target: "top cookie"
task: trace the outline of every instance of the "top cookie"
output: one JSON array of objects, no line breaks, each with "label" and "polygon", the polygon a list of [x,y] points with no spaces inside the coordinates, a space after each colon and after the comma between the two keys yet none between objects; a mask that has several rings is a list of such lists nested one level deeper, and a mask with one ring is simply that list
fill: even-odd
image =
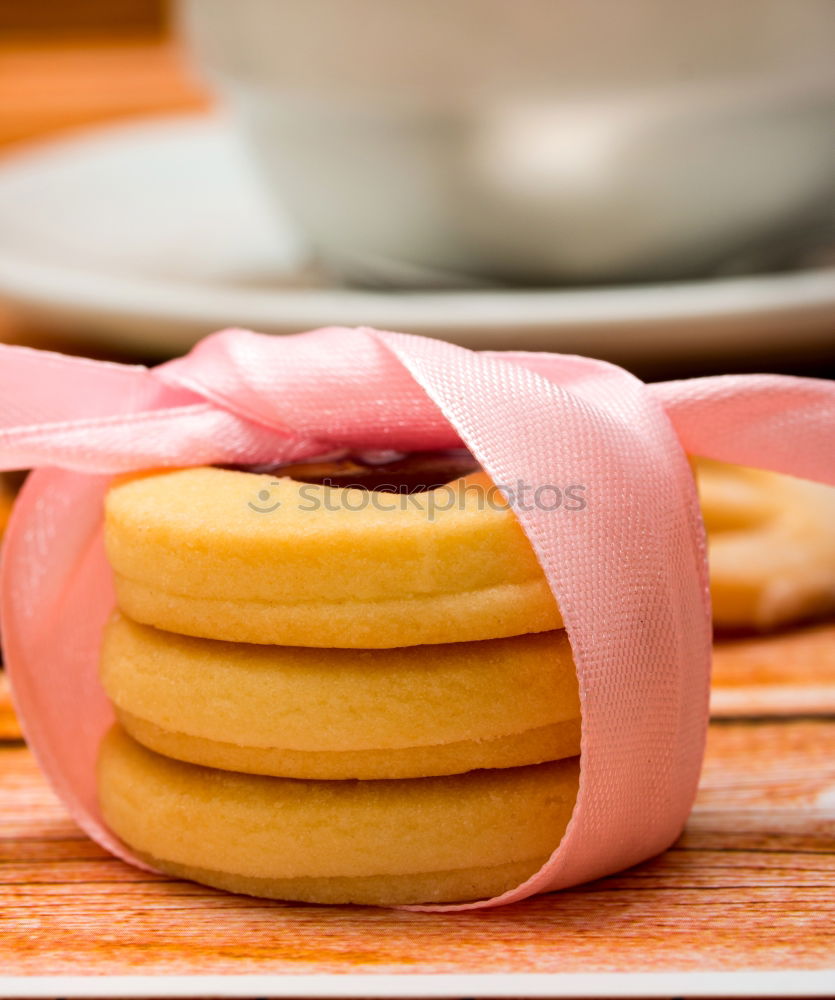
[{"label": "top cookie", "polygon": [[351,648],[377,648],[498,638],[559,628],[562,624],[559,610],[529,543],[512,511],[484,473],[478,472],[422,493],[397,494],[300,482],[287,476],[212,468],[192,468],[117,480],[106,496],[106,550],[115,573],[118,604],[132,619],[171,631],[200,637],[267,644]]}]

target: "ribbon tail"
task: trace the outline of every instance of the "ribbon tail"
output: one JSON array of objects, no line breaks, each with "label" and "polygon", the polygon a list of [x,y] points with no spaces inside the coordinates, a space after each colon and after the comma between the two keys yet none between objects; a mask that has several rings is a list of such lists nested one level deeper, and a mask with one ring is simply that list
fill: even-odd
[{"label": "ribbon tail", "polygon": [[29,348],[0,344],[0,430],[24,426],[57,423],[69,420],[91,419],[143,409],[159,394],[160,384],[147,367],[99,361]]},{"label": "ribbon tail", "polygon": [[757,467],[835,486],[835,383],[819,379],[774,375],[731,375],[651,384],[648,388],[663,406],[687,453],[731,463]]}]

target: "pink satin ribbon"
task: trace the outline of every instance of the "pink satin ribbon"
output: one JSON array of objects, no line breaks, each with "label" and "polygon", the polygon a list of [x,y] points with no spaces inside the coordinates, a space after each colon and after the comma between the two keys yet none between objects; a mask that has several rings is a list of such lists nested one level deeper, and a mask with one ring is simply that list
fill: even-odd
[{"label": "pink satin ribbon", "polygon": [[364,329],[332,328],[280,339],[233,329],[209,336],[185,357],[153,369],[91,361],[0,345],[0,469],[37,468],[22,490],[4,543],[2,575],[2,626],[6,662],[26,738],[52,784],[80,826],[104,847],[134,865],[145,867],[104,825],[97,808],[94,773],[98,744],[113,715],[96,677],[100,630],[113,605],[113,590],[102,542],[102,498],[113,473],[146,468],[226,463],[256,464],[302,458],[338,448],[414,450],[466,445],[498,483],[585,485],[585,511],[516,509],[561,608],[578,670],[583,720],[580,791],[569,829],[547,864],[524,884],[498,898],[445,909],[492,906],[609,874],[664,850],[677,838],[695,796],[706,730],[710,651],[710,618],[703,530],[685,451],[835,483],[835,384],[811,379],[763,375],[721,377],[646,385],[614,365],[576,356],[468,351],[436,340]]}]

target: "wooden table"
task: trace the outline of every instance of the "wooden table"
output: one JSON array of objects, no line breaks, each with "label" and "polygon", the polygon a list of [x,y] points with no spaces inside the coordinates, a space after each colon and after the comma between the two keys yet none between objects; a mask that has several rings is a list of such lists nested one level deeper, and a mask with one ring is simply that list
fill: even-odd
[{"label": "wooden table", "polygon": [[[549,995],[704,995],[835,995],[835,718],[722,721],[711,725],[705,769],[696,807],[681,839],[666,854],[619,875],[573,890],[544,896],[498,910],[451,915],[419,914],[354,907],[315,907],[254,900],[140,872],[111,857],[81,834],[44,782],[28,750],[20,743],[0,744],[0,993],[12,996],[41,989],[43,995],[91,995],[91,984],[3,980],[2,976],[230,976],[225,989],[237,995],[324,995]],[[204,980],[153,979],[131,987],[142,995],[209,991]],[[97,991],[121,995],[130,984],[97,982]],[[490,973],[484,982],[469,977]]]}]

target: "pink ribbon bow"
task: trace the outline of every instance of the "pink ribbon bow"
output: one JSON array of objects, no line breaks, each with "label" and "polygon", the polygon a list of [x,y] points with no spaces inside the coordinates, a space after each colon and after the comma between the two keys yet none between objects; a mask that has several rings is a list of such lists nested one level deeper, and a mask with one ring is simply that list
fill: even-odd
[{"label": "pink ribbon bow", "polygon": [[706,728],[711,634],[703,532],[687,452],[835,483],[835,384],[809,379],[763,375],[720,377],[647,385],[612,364],[575,356],[469,351],[443,342],[394,333],[333,328],[279,339],[236,330],[211,335],[185,357],[153,369],[103,363],[7,346],[0,347],[0,468],[37,468],[22,490],[3,546],[2,627],[7,666],[29,745],[74,818],[91,837],[124,860],[146,868],[103,824],[96,803],[94,772],[98,744],[113,715],[96,676],[100,630],[115,601],[102,543],[102,499],[112,474],[134,469],[219,463],[261,463],[303,458],[337,448],[415,450],[466,445],[498,484],[582,484],[587,505],[581,512],[526,504],[515,509],[560,606],[575,656],[582,704],[581,786],[570,826],[548,863],[524,884],[498,898],[466,906],[497,905],[609,874],[666,849],[680,833],[695,796]]}]

